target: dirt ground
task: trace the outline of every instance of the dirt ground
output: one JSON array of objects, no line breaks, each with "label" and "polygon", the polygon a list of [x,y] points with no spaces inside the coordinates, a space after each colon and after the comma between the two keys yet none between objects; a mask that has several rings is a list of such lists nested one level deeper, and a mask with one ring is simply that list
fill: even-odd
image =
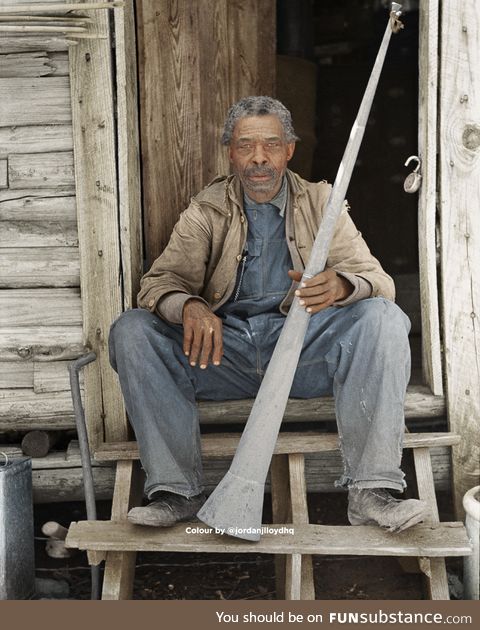
[{"label": "dirt ground", "polygon": [[[195,554],[173,553],[138,553],[133,599],[146,600],[181,599],[267,600],[276,598],[273,556],[258,554]],[[334,600],[399,600],[424,599],[421,575],[405,573],[395,558],[355,556],[314,556],[314,572],[317,599]],[[48,520],[55,520],[68,527],[70,522],[86,518],[82,503],[35,505],[36,577],[67,580],[71,599],[90,599],[90,571],[86,562],[86,553],[78,552],[69,560],[56,560],[49,558],[45,552],[45,541],[40,526]],[[309,494],[310,523],[346,525],[346,493],[332,493],[328,494]],[[451,597],[458,597],[462,567],[460,560],[447,561],[449,576],[456,588]],[[441,492],[438,498],[442,520],[454,520],[450,495]],[[99,519],[109,518],[110,502],[98,502]],[[268,505],[265,506],[264,522],[269,522]]]}]

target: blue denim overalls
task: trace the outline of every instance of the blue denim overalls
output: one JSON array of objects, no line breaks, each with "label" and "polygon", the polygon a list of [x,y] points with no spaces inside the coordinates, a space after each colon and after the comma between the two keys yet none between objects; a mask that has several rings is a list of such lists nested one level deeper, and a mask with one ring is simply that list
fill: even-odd
[{"label": "blue denim overalls", "polygon": [[[192,367],[182,352],[183,327],[167,322],[142,308],[124,312],[112,325],[109,343],[111,364],[118,373],[127,411],[138,441],[141,461],[147,476],[144,492],[150,497],[158,490],[166,490],[191,497],[203,489],[199,426],[196,399],[220,400],[250,398],[255,396],[285,320],[278,307],[291,285],[287,272],[292,266],[285,235],[285,221],[278,207],[271,203],[257,204],[245,199],[245,211],[248,223],[247,248],[239,267],[235,289],[229,300],[216,314],[223,319],[224,355],[220,366]],[[400,468],[404,427],[404,399],[410,372],[409,320],[394,303],[382,298],[370,298],[342,307],[330,307],[311,317],[291,393],[292,397],[307,398],[333,394],[344,465],[344,475],[337,483],[345,487],[382,487],[402,490],[405,486],[404,475]]]}]

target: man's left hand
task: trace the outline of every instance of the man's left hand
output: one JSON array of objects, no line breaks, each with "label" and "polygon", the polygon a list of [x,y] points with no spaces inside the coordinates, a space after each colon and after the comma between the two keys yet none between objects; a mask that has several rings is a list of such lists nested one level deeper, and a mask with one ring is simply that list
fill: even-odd
[{"label": "man's left hand", "polygon": [[[326,270],[307,280],[295,291],[295,295],[299,297],[301,306],[304,306],[309,313],[314,314],[331,306],[336,302],[346,299],[353,291],[354,287],[347,279],[342,276],[337,274],[333,269],[326,269]],[[288,273],[291,279],[300,283],[303,273],[291,270]]]}]

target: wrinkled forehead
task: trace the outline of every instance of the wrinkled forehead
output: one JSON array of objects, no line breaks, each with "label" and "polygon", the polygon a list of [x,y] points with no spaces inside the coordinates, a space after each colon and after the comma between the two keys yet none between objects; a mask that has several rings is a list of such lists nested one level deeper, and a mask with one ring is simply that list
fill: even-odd
[{"label": "wrinkled forehead", "polygon": [[284,139],[284,132],[282,124],[280,120],[276,115],[269,114],[261,116],[246,116],[237,120],[233,132],[233,138],[236,142],[242,139],[268,139],[275,138]]}]

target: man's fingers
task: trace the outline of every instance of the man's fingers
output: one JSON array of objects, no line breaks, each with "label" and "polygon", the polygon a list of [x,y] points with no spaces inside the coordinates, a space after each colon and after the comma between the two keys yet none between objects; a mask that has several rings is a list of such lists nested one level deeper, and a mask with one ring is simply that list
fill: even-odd
[{"label": "man's fingers", "polygon": [[332,280],[332,274],[329,270],[324,272],[322,272],[311,278],[306,279],[304,282],[305,288],[315,287],[327,283]]},{"label": "man's fingers", "polygon": [[334,301],[334,295],[330,292],[324,293],[326,294],[314,296],[307,298],[301,300],[301,304],[308,310],[308,309],[317,305],[322,305],[326,304],[331,305]]},{"label": "man's fingers", "polygon": [[309,307],[308,306],[306,310],[312,315],[321,311],[327,308],[333,304],[333,302],[327,302],[323,304],[314,305]]},{"label": "man's fingers", "polygon": [[201,352],[199,361],[201,369],[205,369],[207,367],[209,358],[212,350],[213,342],[213,327],[209,327],[209,328],[203,331],[203,338]]},{"label": "man's fingers", "polygon": [[197,362],[200,352],[202,346],[203,336],[203,332],[201,327],[197,325],[193,329],[193,340],[191,346],[190,355],[189,357],[190,365],[195,366]]},{"label": "man's fingers", "polygon": [[298,282],[300,281],[302,277],[302,273],[297,271],[291,270],[289,270],[288,273],[289,277]]},{"label": "man's fingers", "polygon": [[198,320],[187,319],[184,325],[184,337],[183,346],[184,352],[189,358],[190,365],[195,366],[198,362],[202,370],[206,368],[209,362],[210,358],[215,365],[219,365],[223,354],[222,326],[221,320],[209,318]]},{"label": "man's fingers", "polygon": [[317,285],[313,287],[309,287],[301,288],[296,290],[296,295],[302,298],[307,298],[311,296],[323,295],[324,294],[333,291],[334,287],[329,282],[324,284]]},{"label": "man's fingers", "polygon": [[193,330],[193,326],[187,322],[184,327],[183,349],[185,356],[189,356],[191,352],[191,343],[192,345],[194,331]]},{"label": "man's fingers", "polygon": [[223,334],[221,325],[219,325],[213,334],[213,350],[212,361],[214,365],[220,365],[221,359],[223,355]]}]

